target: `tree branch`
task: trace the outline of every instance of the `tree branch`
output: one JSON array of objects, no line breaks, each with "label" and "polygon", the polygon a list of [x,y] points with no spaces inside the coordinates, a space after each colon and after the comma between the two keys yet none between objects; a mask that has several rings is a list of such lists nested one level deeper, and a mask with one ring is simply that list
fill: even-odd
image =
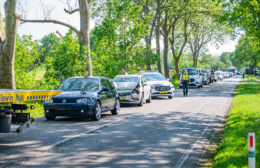
[{"label": "tree branch", "polygon": [[79,11],[79,8],[72,10],[70,10],[64,9],[65,12],[69,14],[72,14]]},{"label": "tree branch", "polygon": [[80,31],[73,26],[69,24],[56,20],[34,20],[24,19],[20,18],[19,20],[23,22],[21,23],[27,23],[25,22],[34,23],[50,23],[62,25],[71,29],[75,32],[76,32],[78,36],[79,32]]}]

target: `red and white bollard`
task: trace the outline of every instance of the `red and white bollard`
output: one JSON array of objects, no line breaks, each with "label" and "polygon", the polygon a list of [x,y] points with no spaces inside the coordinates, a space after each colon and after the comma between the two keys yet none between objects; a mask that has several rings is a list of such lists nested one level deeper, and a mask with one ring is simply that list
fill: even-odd
[{"label": "red and white bollard", "polygon": [[248,168],[255,168],[255,133],[248,133]]}]

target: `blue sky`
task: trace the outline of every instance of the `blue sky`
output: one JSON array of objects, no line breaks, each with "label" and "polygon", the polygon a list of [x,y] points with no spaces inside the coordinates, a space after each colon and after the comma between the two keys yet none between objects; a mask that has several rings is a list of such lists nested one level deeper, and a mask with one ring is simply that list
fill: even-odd
[{"label": "blue sky", "polygon": [[[39,39],[48,34],[52,32],[56,32],[57,30],[63,35],[69,30],[65,27],[60,25],[52,24],[30,23],[27,23],[19,25],[18,29],[18,33],[21,35],[25,34],[26,35],[32,35],[34,39]],[[53,9],[51,13],[51,18],[57,20],[63,21],[67,23],[69,23],[75,27],[79,28],[79,15],[76,13],[72,15],[66,14],[63,9],[67,5],[63,2],[66,0],[41,0],[43,1],[45,5],[49,6]],[[26,9],[26,18],[29,19],[44,19],[42,4],[39,0],[20,0],[21,4],[25,4],[23,8]],[[209,44],[208,47],[209,53],[215,56],[219,56],[222,52],[231,52],[235,50],[235,46],[237,43],[238,37],[236,40],[228,39],[222,44],[218,47],[217,48],[215,44]],[[0,7],[2,14],[4,13],[3,8],[5,0],[0,0]],[[93,29],[95,24],[95,20],[91,20],[91,28]]]}]

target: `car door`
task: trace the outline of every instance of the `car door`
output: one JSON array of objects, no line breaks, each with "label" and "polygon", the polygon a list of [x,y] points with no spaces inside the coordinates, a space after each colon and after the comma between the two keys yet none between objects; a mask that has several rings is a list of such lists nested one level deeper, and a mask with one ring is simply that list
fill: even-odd
[{"label": "car door", "polygon": [[108,106],[111,111],[113,109],[115,105],[116,95],[116,90],[114,85],[113,84],[112,80],[108,79],[106,79],[110,90],[109,93],[109,99]]},{"label": "car door", "polygon": [[[101,101],[102,111],[107,111],[109,108],[109,104],[110,98],[109,98],[110,96],[109,91],[110,93],[109,89],[110,90],[107,82],[106,79],[102,78],[100,79],[101,85],[101,90],[100,97]],[[107,89],[109,90],[106,90]]]},{"label": "car door", "polygon": [[147,81],[143,78],[145,77],[141,77],[141,83],[143,87],[144,93],[144,97],[146,101],[149,97],[150,91],[150,87],[147,83]]}]

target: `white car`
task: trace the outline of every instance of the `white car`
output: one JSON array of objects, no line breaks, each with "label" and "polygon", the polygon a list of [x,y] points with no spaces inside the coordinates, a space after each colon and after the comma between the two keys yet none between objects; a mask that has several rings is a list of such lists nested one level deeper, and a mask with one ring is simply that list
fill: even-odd
[{"label": "white car", "polygon": [[217,76],[219,80],[223,80],[224,78],[224,76],[223,76],[221,71],[216,71],[215,74],[215,76]]},{"label": "white car", "polygon": [[119,96],[120,103],[123,104],[137,104],[138,106],[142,106],[144,102],[149,103],[151,102],[152,94],[151,87],[147,82],[143,76],[139,75],[119,75],[114,78],[114,83],[116,84],[116,88]]},{"label": "white car", "polygon": [[138,73],[141,75],[147,80],[147,83],[151,85],[152,89],[152,95],[153,97],[162,96],[166,96],[170,99],[172,99],[174,95],[175,92],[174,85],[166,79],[163,75],[158,72],[144,72],[142,73]]}]

